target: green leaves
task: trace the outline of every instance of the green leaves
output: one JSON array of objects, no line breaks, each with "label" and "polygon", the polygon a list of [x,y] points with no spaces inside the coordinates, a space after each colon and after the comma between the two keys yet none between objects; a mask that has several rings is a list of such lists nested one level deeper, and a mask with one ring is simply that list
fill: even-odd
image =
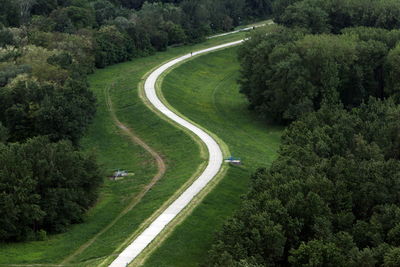
[{"label": "green leaves", "polygon": [[8,137],[8,129],[1,124],[1,121],[0,123],[0,143],[5,143],[7,141]]},{"label": "green leaves", "polygon": [[400,74],[400,44],[399,44],[391,50],[387,56],[385,64],[385,77],[386,83],[385,92],[390,95],[392,95],[396,102],[400,102],[400,83],[398,82],[398,78]]},{"label": "green leaves", "polygon": [[119,32],[115,26],[105,26],[100,29],[95,38],[96,42],[96,66],[102,68],[109,65],[125,61],[131,56],[128,52],[128,45],[129,41],[126,35]]},{"label": "green leaves", "polygon": [[102,182],[99,169],[92,155],[87,155],[81,152],[76,152],[69,142],[50,143],[48,139],[41,137],[29,140],[24,144],[18,144],[0,145],[0,222],[5,226],[0,229],[0,240],[21,240],[29,238],[37,234],[43,236],[43,230],[50,232],[58,232],[65,231],[66,227],[72,223],[76,223],[81,221],[85,212],[96,200],[98,187]]},{"label": "green leaves", "polygon": [[370,96],[381,98],[392,97],[396,102],[400,101],[397,95],[399,86],[397,66],[397,48],[389,49],[394,43],[400,40],[397,30],[391,31],[362,28],[349,29],[340,35],[304,35],[297,31],[275,26],[269,32],[261,31],[252,34],[251,40],[247,41],[241,49],[239,55],[242,67],[240,80],[241,92],[245,94],[249,100],[251,108],[256,110],[262,117],[282,123],[293,121],[308,113],[319,109],[323,105],[334,105],[342,103],[348,109],[355,107],[368,100]]},{"label": "green leaves", "polygon": [[95,114],[95,105],[96,101],[92,93],[89,91],[85,82],[77,80],[68,80],[63,88],[47,83],[41,84],[32,79],[26,78],[22,78],[16,80],[6,88],[0,91],[0,119],[8,129],[9,133],[9,141],[24,141],[28,138],[40,135],[48,135],[52,141],[58,141],[64,139],[70,140],[76,145]]},{"label": "green leaves", "polygon": [[329,23],[329,14],[323,9],[322,5],[313,3],[309,1],[301,1],[287,7],[285,11],[282,15],[278,17],[278,22],[288,27],[296,27],[309,29],[311,33],[328,33],[331,31],[331,27]]},{"label": "green leaves", "polygon": [[398,246],[400,241],[399,229],[400,203],[398,197],[400,186],[400,163],[392,151],[395,141],[392,137],[392,132],[399,128],[400,122],[394,118],[400,116],[400,108],[391,101],[381,101],[371,98],[368,103],[347,112],[339,105],[322,106],[319,111],[310,113],[290,125],[283,136],[279,157],[268,170],[260,170],[254,174],[250,191],[245,198],[242,207],[231,220],[227,222],[210,254],[211,266],[225,266],[212,255],[224,253],[226,259],[230,259],[233,267],[243,261],[253,262],[262,266],[370,266],[382,266],[385,254],[385,264],[396,260],[397,254],[388,248]]},{"label": "green leaves", "polygon": [[[302,1],[295,1],[290,5],[283,5],[287,7],[282,11],[278,12],[277,22],[289,27],[300,27],[308,29],[312,33],[326,33],[328,32],[339,33],[343,28],[361,26],[373,27],[389,29],[398,29],[400,25],[400,3],[395,0],[382,0],[369,2],[362,0],[348,0],[344,1],[330,0],[304,0]],[[283,2],[287,2],[287,0],[279,0],[278,3]]]}]

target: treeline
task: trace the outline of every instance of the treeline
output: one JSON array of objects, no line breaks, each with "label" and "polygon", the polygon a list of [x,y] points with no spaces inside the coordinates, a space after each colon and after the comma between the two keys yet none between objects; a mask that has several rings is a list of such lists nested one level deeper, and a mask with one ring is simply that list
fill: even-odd
[{"label": "treeline", "polygon": [[[18,143],[0,144],[0,225],[0,240],[7,241],[36,240],[42,240],[46,238],[47,233],[58,233],[66,230],[70,224],[82,222],[84,215],[88,208],[92,206],[97,198],[98,189],[103,180],[94,157],[78,151],[67,141],[52,143],[45,137],[36,137],[24,143]],[[5,130],[0,125],[0,138]]]},{"label": "treeline", "polygon": [[81,0],[42,0],[38,1],[30,0],[1,0],[7,9],[0,11],[0,22],[7,27],[19,27],[23,24],[27,29],[29,39],[33,39],[36,46],[40,42],[56,43],[61,33],[68,35],[62,39],[69,39],[68,34],[76,35],[92,43],[92,51],[86,51],[95,61],[96,67],[101,67],[128,60],[134,57],[148,55],[155,51],[165,50],[167,46],[201,41],[212,32],[228,31],[243,23],[270,16],[272,12],[272,0],[220,0],[216,1],[208,0],[158,1],[102,0],[89,1]]},{"label": "treeline", "polygon": [[349,112],[338,105],[324,105],[319,111],[311,113],[293,123],[287,130],[282,138],[282,144],[278,158],[269,170],[261,169],[253,175],[251,189],[245,198],[241,208],[232,219],[227,221],[218,236],[206,266],[310,266],[337,267],[380,266],[391,267],[400,266],[400,199],[398,193],[400,189],[399,133],[400,129],[400,107],[391,101],[372,100]]},{"label": "treeline", "polygon": [[0,50],[0,222],[3,226],[0,231],[0,241],[20,241],[46,238],[46,233],[56,233],[66,230],[68,225],[81,221],[85,213],[95,201],[102,178],[101,171],[93,156],[79,151],[79,141],[95,114],[96,108],[96,100],[93,94],[89,91],[86,76],[91,67],[86,60],[87,55],[84,51],[85,39],[74,36],[60,36],[59,42],[51,44],[55,47],[43,47],[32,44],[26,31],[21,28],[2,28],[0,32],[1,39]]},{"label": "treeline", "polygon": [[400,28],[400,2],[396,0],[373,0],[371,1],[359,0],[294,0],[290,1],[280,0],[280,2],[286,3],[285,7],[281,12],[276,14],[276,22],[289,27],[296,27],[307,28],[313,33],[330,33],[328,32],[339,33],[344,28],[361,26],[382,28],[387,29],[396,29]]},{"label": "treeline", "polygon": [[0,241],[16,241],[40,239],[46,238],[47,233],[57,233],[66,230],[70,224],[80,222],[86,212],[97,198],[98,189],[103,179],[99,168],[93,156],[79,151],[79,141],[95,114],[96,102],[94,95],[89,91],[86,76],[84,60],[86,54],[80,58],[81,48],[74,50],[74,46],[82,46],[72,41],[68,42],[71,46],[65,49],[60,48],[65,44],[61,38],[57,49],[50,49],[30,44],[22,29],[2,29],[3,36],[8,36],[7,43],[0,48],[0,194]]},{"label": "treeline", "polygon": [[[44,239],[48,233],[57,233],[65,231],[70,224],[82,222],[85,212],[95,203],[103,176],[94,156],[80,151],[79,141],[96,113],[96,99],[89,90],[86,75],[94,70],[93,42],[87,37],[93,34],[85,31],[79,34],[39,31],[31,12],[45,12],[45,5],[52,1],[0,1],[1,6],[0,25],[0,222],[2,226],[0,230],[0,241],[16,241]],[[50,21],[43,21],[43,28]]]},{"label": "treeline", "polygon": [[359,0],[306,0],[300,1],[280,0],[275,3],[277,20],[283,25],[253,32],[240,50],[241,75],[240,82],[241,90],[249,100],[251,108],[260,116],[276,122],[289,125],[283,136],[278,158],[273,163],[270,169],[259,169],[252,177],[251,187],[241,207],[216,236],[216,240],[203,266],[233,266],[242,267],[281,266],[380,266],[391,267],[400,266],[400,199],[398,194],[400,187],[400,117],[399,74],[400,59],[399,2],[388,0],[363,1]]},{"label": "treeline", "polygon": [[400,52],[400,31],[361,27],[344,29],[342,34],[336,35],[331,34],[313,35],[308,34],[303,30],[293,29],[277,26],[272,29],[267,30],[260,30],[252,35],[251,40],[247,41],[240,50],[241,74],[240,84],[242,92],[248,97],[251,107],[260,115],[279,122],[289,122],[297,119],[307,112],[318,110],[324,100],[339,98],[346,108],[351,108],[359,105],[371,96],[382,98],[393,97],[396,101],[400,101],[400,84],[398,67]]}]

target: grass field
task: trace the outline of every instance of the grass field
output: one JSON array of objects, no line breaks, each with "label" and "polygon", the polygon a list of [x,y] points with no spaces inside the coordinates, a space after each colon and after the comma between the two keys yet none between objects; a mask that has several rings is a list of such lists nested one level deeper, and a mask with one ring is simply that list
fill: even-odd
[{"label": "grass field", "polygon": [[106,105],[104,93],[106,88],[110,88],[110,93],[117,115],[122,123],[130,128],[147,143],[162,155],[167,165],[167,171],[164,177],[149,191],[138,205],[124,216],[112,227],[102,235],[90,246],[68,262],[64,266],[97,266],[102,262],[109,262],[112,257],[121,250],[133,233],[166,201],[180,188],[187,182],[206,159],[204,155],[200,156],[201,148],[183,131],[163,120],[146,107],[138,95],[138,84],[143,81],[144,75],[154,68],[167,60],[189,52],[240,39],[244,37],[246,33],[240,33],[213,39],[197,45],[171,48],[165,52],[161,52],[145,58],[141,58],[96,71],[90,78],[91,88],[98,98],[98,112],[95,119],[82,143],[84,148],[95,152],[105,171],[109,174],[116,168],[126,169],[136,174],[117,182],[106,180],[101,190],[101,196],[95,207],[90,210],[84,223],[72,226],[66,233],[49,236],[47,240],[20,243],[0,244],[0,266],[8,266],[12,264],[38,264],[37,266],[48,264],[59,264],[102,229],[119,214],[130,201],[151,179],[157,170],[153,160],[142,148],[132,143],[128,137],[122,134],[113,122]]},{"label": "grass field", "polygon": [[259,119],[247,109],[247,101],[238,91],[237,79],[239,66],[236,55],[237,47],[213,53],[203,56],[188,62],[175,69],[166,76],[162,84],[162,92],[167,102],[179,112],[218,136],[229,146],[229,150],[237,157],[242,159],[244,165],[230,167],[227,174],[217,186],[200,204],[186,220],[178,226],[160,247],[153,252],[145,263],[145,267],[183,266],[181,267],[199,266],[212,243],[214,232],[220,229],[225,218],[231,215],[240,203],[240,196],[246,192],[250,175],[256,168],[269,165],[275,157],[279,145],[282,128],[268,125]]}]

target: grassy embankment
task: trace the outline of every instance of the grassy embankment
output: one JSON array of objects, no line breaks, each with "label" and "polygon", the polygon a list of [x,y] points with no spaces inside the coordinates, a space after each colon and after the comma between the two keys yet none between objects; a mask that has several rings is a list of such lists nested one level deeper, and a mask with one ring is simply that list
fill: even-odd
[{"label": "grassy embankment", "polygon": [[91,87],[98,99],[98,113],[86,136],[82,142],[82,146],[88,150],[94,150],[107,173],[111,173],[116,168],[126,169],[136,174],[116,182],[106,180],[101,190],[100,198],[95,207],[90,210],[84,223],[72,226],[66,233],[50,236],[44,241],[33,241],[20,243],[0,244],[0,265],[21,264],[55,265],[60,263],[108,225],[143,188],[157,171],[153,159],[140,147],[132,143],[114,124],[107,108],[104,92],[106,88],[110,88],[110,93],[117,115],[122,123],[133,129],[135,133],[162,155],[167,165],[167,173],[145,196],[137,206],[125,215],[112,227],[98,238],[86,249],[77,255],[64,265],[69,266],[96,266],[106,258],[122,249],[124,244],[133,238],[132,234],[166,201],[191,178],[205,160],[205,156],[200,156],[200,147],[183,131],[162,120],[144,105],[138,94],[138,84],[142,82],[144,75],[154,68],[167,60],[189,52],[243,38],[246,34],[241,32],[236,34],[213,39],[197,45],[172,48],[148,57],[136,59],[96,71],[90,78]]},{"label": "grassy embankment", "polygon": [[181,267],[197,266],[204,258],[213,241],[213,233],[221,227],[224,219],[231,215],[240,203],[240,196],[246,192],[249,181],[249,177],[256,168],[269,165],[275,157],[279,145],[282,128],[267,125],[248,110],[246,98],[238,92],[237,80],[239,67],[236,54],[238,48],[232,48],[209,54],[188,62],[171,71],[164,79],[162,86],[162,92],[167,102],[179,112],[216,135],[226,143],[233,154],[242,159],[243,165],[239,167],[229,167],[227,174],[215,188],[173,232],[160,247],[151,254],[144,266],[164,267],[165,266]]}]

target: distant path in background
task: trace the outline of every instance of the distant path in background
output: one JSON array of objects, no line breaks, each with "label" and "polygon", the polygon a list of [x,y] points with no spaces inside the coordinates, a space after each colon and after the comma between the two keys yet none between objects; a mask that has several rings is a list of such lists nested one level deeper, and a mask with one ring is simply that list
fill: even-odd
[{"label": "distant path in background", "polygon": [[207,37],[207,39],[211,39],[228,35],[244,31],[249,31],[256,28],[261,27],[268,25],[274,24],[273,20],[268,22],[263,24],[255,25],[251,27],[248,27],[233,31],[219,34]]},{"label": "distant path in background", "polygon": [[[176,114],[165,106],[157,96],[156,85],[157,81],[161,75],[175,65],[189,59],[194,56],[241,44],[243,40],[232,42],[191,53],[184,55],[165,64],[158,68],[149,75],[145,82],[144,88],[146,97],[157,110],[177,124],[189,130],[201,139],[207,147],[209,155],[208,165],[204,171],[195,181],[191,186],[187,189],[169,206],[124,250],[120,254],[112,263],[109,267],[125,267],[137,257],[162,231],[192,200],[218,173],[221,168],[223,161],[223,156],[221,148],[215,140],[208,134],[204,131]],[[162,138],[162,132],[159,137]]]},{"label": "distant path in background", "polygon": [[164,175],[166,171],[166,167],[165,163],[162,158],[159,154],[136,135],[134,134],[132,130],[119,121],[118,117],[116,115],[111,98],[109,94],[109,89],[111,88],[106,88],[104,94],[105,92],[106,103],[111,115],[114,122],[121,130],[125,134],[129,137],[132,142],[139,145],[152,155],[157,165],[158,171],[149,183],[136,195],[119,215],[104,228],[88,241],[77,249],[74,253],[70,255],[62,261],[62,265],[69,263],[74,258],[85,250],[96,241],[97,238],[107,231],[123,216],[135,207],[145,195]]}]

